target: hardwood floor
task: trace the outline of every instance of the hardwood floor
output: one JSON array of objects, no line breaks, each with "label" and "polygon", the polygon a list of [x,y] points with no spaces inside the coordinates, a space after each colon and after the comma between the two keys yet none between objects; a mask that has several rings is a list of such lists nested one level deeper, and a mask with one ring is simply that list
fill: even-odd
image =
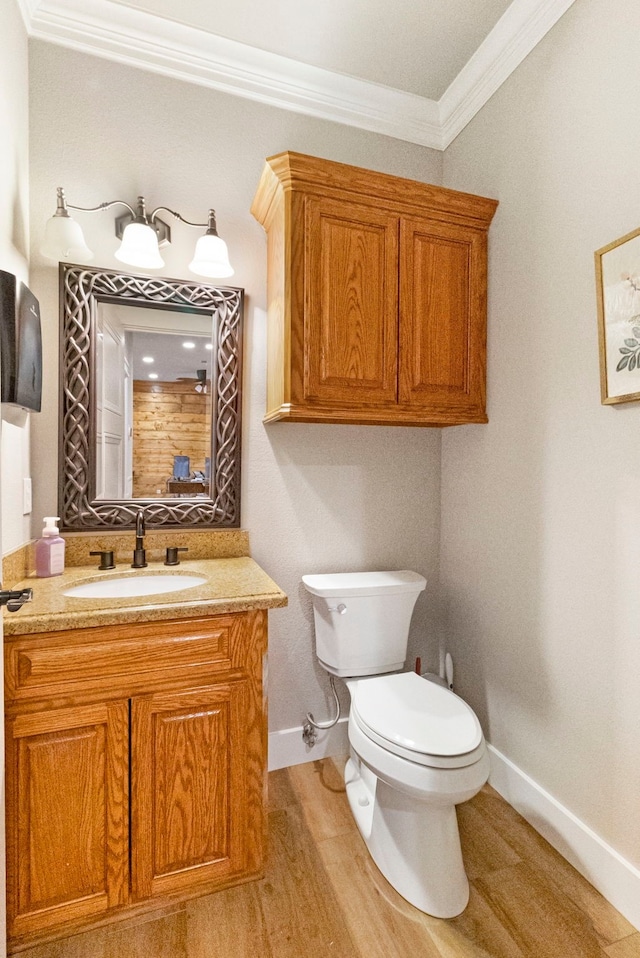
[{"label": "hardwood floor", "polygon": [[341,773],[342,763],[326,759],[270,774],[270,855],[265,879],[178,905],[162,917],[136,924],[126,922],[21,953],[28,958],[595,958],[640,958],[640,934],[514,811],[489,787],[458,810],[464,855],[472,887],[469,908],[456,919],[445,921],[427,917],[408,904],[389,886],[370,859],[348,810]]}]

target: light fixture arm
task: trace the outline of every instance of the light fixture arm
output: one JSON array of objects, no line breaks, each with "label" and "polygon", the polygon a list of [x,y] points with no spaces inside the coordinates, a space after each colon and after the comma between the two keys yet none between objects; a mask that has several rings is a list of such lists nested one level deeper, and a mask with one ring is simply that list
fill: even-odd
[{"label": "light fixture arm", "polygon": [[218,235],[216,225],[215,212],[212,208],[208,212],[208,221],[205,223],[195,223],[188,220],[175,211],[165,206],[159,206],[149,215],[149,219],[152,223],[156,214],[162,211],[167,212],[186,225],[198,228],[207,228],[207,233],[211,235]]},{"label": "light fixture arm", "polygon": [[85,212],[95,212],[104,211],[116,205],[123,205],[128,209],[134,218],[136,217],[136,212],[126,201],[116,200],[102,203],[97,206],[90,208],[86,208],[66,202],[64,188],[58,186],[56,202],[57,203],[55,216],[68,216],[68,209]]},{"label": "light fixture arm", "polygon": [[129,204],[124,201],[118,200],[111,201],[102,203],[95,207],[87,208],[82,207],[71,204],[67,204],[68,208],[78,211],[87,212],[94,212],[105,211],[117,205],[121,205],[127,208],[134,217],[136,217],[136,212]]}]

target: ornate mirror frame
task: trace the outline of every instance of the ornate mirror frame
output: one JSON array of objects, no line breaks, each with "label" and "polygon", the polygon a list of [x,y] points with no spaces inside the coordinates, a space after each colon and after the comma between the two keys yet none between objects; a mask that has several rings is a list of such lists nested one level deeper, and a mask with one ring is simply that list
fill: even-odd
[{"label": "ornate mirror frame", "polygon": [[[230,528],[240,526],[240,465],[243,290],[172,279],[132,275],[111,270],[61,263],[60,268],[60,303],[61,325],[60,370],[61,384],[59,470],[59,512],[62,528],[67,531],[81,531],[134,528],[137,513],[143,508],[149,525],[160,527],[180,526]],[[208,498],[100,500],[95,498],[96,480],[96,402],[95,398],[96,322],[97,309],[100,302],[211,314],[214,325],[212,368],[212,423],[210,493]]]}]

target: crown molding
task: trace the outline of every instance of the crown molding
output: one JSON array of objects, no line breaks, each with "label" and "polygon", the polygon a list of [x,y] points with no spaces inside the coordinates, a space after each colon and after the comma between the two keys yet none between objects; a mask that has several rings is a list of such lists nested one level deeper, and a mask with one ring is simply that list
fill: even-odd
[{"label": "crown molding", "polygon": [[443,149],[447,148],[511,74],[576,0],[514,0],[494,28],[450,85],[439,101]]},{"label": "crown molding", "polygon": [[16,0],[17,5],[28,34],[31,35],[32,29],[32,23],[37,8],[39,4],[40,0]]},{"label": "crown molding", "polygon": [[43,0],[31,22],[31,36],[88,53],[274,106],[357,127],[438,149],[441,145],[440,126],[437,104],[425,98],[314,67],[106,0]]},{"label": "crown molding", "polygon": [[515,0],[480,47],[437,103],[433,100],[311,66],[108,0],[17,0],[30,36],[97,56],[269,105],[378,133],[439,150],[444,150],[575,0]]}]

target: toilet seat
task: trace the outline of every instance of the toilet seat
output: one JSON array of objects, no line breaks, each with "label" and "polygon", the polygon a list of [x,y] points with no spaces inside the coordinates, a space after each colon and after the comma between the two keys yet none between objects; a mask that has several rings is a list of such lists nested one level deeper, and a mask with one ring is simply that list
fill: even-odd
[{"label": "toilet seat", "polygon": [[481,728],[475,713],[465,702],[449,690],[425,679],[413,672],[406,672],[348,681],[352,699],[351,714],[360,731],[375,743],[393,753],[414,763],[439,768],[460,768],[477,762],[485,752],[485,746]]}]

